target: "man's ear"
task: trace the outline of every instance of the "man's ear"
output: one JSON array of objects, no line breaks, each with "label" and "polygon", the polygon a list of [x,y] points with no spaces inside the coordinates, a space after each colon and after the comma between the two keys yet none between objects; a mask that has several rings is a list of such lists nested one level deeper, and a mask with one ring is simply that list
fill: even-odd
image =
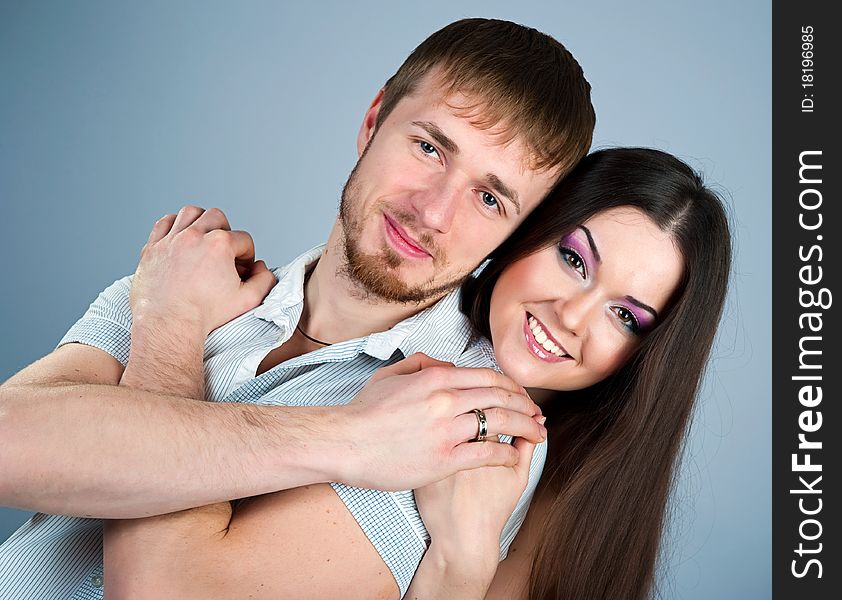
[{"label": "man's ear", "polygon": [[361,156],[364,150],[374,133],[379,112],[382,105],[382,101],[384,94],[384,89],[381,89],[375,97],[365,114],[363,121],[358,134],[357,144],[358,148],[358,155]]}]

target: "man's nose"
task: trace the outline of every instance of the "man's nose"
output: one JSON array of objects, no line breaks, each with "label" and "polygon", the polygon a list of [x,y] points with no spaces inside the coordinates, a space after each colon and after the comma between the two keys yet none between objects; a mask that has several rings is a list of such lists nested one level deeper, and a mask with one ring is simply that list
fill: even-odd
[{"label": "man's nose", "polygon": [[419,223],[423,228],[436,231],[443,234],[449,232],[452,226],[462,192],[458,183],[447,178],[443,178],[425,189],[413,195],[412,204],[414,211],[418,217]]}]

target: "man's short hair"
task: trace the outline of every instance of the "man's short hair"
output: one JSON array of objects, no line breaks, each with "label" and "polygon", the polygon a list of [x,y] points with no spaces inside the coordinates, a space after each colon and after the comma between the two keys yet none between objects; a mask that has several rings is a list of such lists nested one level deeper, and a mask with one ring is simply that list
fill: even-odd
[{"label": "man's short hair", "polygon": [[487,130],[500,124],[501,145],[519,136],[532,155],[531,168],[538,170],[558,169],[562,177],[589,151],[595,122],[595,113],[590,100],[590,87],[579,64],[568,50],[555,39],[532,28],[501,20],[473,18],[455,22],[432,34],[417,47],[384,86],[384,95],[376,124],[378,128],[402,98],[413,94],[424,76],[436,69],[441,84],[447,93],[461,93],[476,104],[458,107],[474,126]]}]

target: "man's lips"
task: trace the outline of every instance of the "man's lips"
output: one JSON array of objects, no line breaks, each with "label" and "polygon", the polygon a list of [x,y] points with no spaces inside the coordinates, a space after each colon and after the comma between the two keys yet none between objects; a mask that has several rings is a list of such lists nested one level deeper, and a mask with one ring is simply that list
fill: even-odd
[{"label": "man's lips", "polygon": [[384,224],[387,236],[394,248],[403,254],[413,258],[430,258],[431,254],[424,249],[415,239],[408,235],[405,229],[394,220],[384,213]]}]

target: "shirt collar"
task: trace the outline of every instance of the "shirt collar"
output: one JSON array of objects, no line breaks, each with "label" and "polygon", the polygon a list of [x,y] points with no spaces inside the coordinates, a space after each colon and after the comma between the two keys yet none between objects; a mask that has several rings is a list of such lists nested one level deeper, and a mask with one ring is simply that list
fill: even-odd
[{"label": "shirt collar", "polygon": [[[419,351],[436,359],[452,362],[461,355],[471,338],[472,327],[468,319],[460,310],[461,290],[457,289],[429,307],[403,320],[387,331],[374,333],[363,338],[362,351],[381,360],[388,360],[398,349],[405,357]],[[254,316],[275,323],[282,331],[284,336],[291,336],[303,310],[304,279],[307,268],[321,257],[325,244],[321,244],[304,253],[285,266],[272,270],[278,281],[261,304],[254,311]]]},{"label": "shirt collar", "polygon": [[253,315],[266,321],[273,322],[282,330],[284,335],[290,336],[300,317],[303,307],[303,296],[304,280],[306,269],[320,257],[326,244],[321,244],[300,255],[287,265],[272,270],[277,279],[277,283],[264,299],[263,303],[254,310]]},{"label": "shirt collar", "polygon": [[[375,354],[366,347],[367,353],[380,357],[387,351],[394,352],[397,348],[405,356],[420,352],[439,360],[454,362],[464,351],[471,337],[473,329],[468,319],[460,310],[461,290],[457,289],[429,307],[399,323],[387,332],[376,333],[369,336],[368,346],[383,345],[383,350]],[[388,336],[387,340],[381,341],[380,336]]]}]

